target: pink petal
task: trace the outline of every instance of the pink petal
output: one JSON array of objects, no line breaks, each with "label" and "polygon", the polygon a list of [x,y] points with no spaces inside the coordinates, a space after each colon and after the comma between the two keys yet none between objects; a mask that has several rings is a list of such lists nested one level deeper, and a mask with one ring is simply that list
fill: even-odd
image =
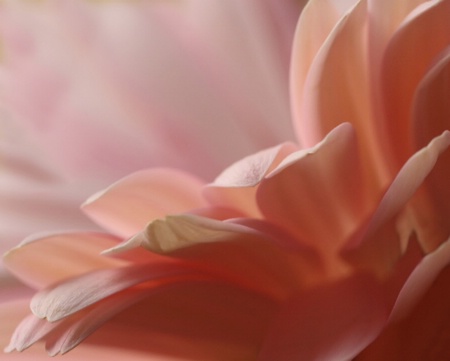
[{"label": "pink petal", "polygon": [[191,175],[177,170],[157,168],[137,172],[119,181],[103,191],[96,194],[85,202],[83,209],[91,218],[106,228],[126,238],[138,232],[153,219],[163,217],[167,214],[180,213],[190,209],[204,207],[206,203],[201,196],[202,181]]},{"label": "pink petal", "polygon": [[126,262],[101,256],[100,252],[118,244],[119,240],[109,235],[91,232],[93,233],[71,233],[41,236],[26,239],[22,244],[8,252],[4,257],[3,261],[5,265],[12,273],[26,284],[34,288],[41,288],[64,279],[87,272],[103,268],[107,268],[126,264]]},{"label": "pink petal", "polygon": [[[132,266],[128,266],[96,271],[63,282],[37,293],[33,298],[31,302],[31,308],[34,314],[41,318],[45,318],[51,322],[57,321],[85,308],[105,298],[130,287],[147,281],[164,281],[166,279],[173,279],[177,277],[186,277],[195,278],[195,272],[180,266],[173,262],[158,263]],[[158,286],[158,282],[154,282],[154,286]]]},{"label": "pink petal", "polygon": [[[390,361],[405,360],[447,360],[450,356],[448,345],[449,325],[450,318],[449,307],[450,297],[448,285],[450,281],[450,274],[448,264],[448,242],[434,253],[426,256],[405,286],[396,307],[396,312],[391,316],[393,321],[383,332],[356,360],[386,360]],[[417,283],[417,291],[413,289]]]},{"label": "pink petal", "polygon": [[[428,146],[420,150],[409,159],[400,171],[384,195],[378,207],[373,216],[366,232],[370,234],[401,210],[422,184],[437,162],[439,157],[450,145],[450,131],[445,131],[443,134],[432,140]],[[420,224],[414,224],[415,220],[413,218],[413,231],[419,235],[419,240],[427,249],[426,242],[432,243],[433,240],[421,238],[421,231]],[[408,239],[409,233],[404,235]]]},{"label": "pink petal", "polygon": [[298,293],[290,298],[276,319],[264,344],[259,360],[278,360],[282,361],[301,360],[350,360],[355,356],[375,338],[383,327],[386,320],[386,313],[383,297],[380,286],[373,278],[363,274],[356,274],[345,279],[322,285],[305,292]]},{"label": "pink petal", "polygon": [[[159,220],[149,225],[146,231],[123,244],[110,250],[110,252],[120,252],[141,246],[151,251],[161,252],[176,259],[193,262],[206,273],[238,284],[275,297],[279,297],[292,289],[297,289],[311,283],[316,282],[324,277],[324,269],[317,255],[311,248],[301,247],[290,237],[270,225],[259,225],[236,222],[224,222],[191,215],[169,216],[165,221]],[[264,233],[268,228],[270,232]]]},{"label": "pink petal", "polygon": [[423,259],[414,270],[402,288],[391,315],[391,322],[397,322],[401,319],[407,317],[417,305],[431,287],[431,286],[441,273],[450,263],[450,241],[447,241],[440,246],[437,250],[426,256]]},{"label": "pink petal", "polygon": [[350,124],[342,124],[335,129],[320,143],[314,148],[294,153],[287,157],[260,185],[257,194],[257,198],[259,206],[266,219],[290,231],[300,242],[321,250],[327,254],[337,251],[360,226],[375,206],[376,194],[367,183],[361,169],[361,163],[353,129]]},{"label": "pink petal", "polygon": [[[433,66],[421,81],[415,94],[413,114],[413,128],[416,147],[422,147],[431,139],[445,130],[450,129],[450,108],[447,99],[447,81],[450,68],[450,53],[448,48],[441,53]],[[425,188],[421,194],[417,196],[414,211],[417,215],[421,230],[421,238],[426,239],[430,249],[440,244],[450,233],[450,224],[444,215],[450,214],[450,191],[448,186],[450,159],[450,151],[442,154],[429,176],[425,181]]]},{"label": "pink petal", "polygon": [[[414,94],[421,80],[442,50],[446,48],[450,41],[450,24],[446,15],[450,12],[450,3],[446,1],[429,1],[418,7],[402,24],[390,41],[385,51],[381,69],[382,83],[381,93],[383,97],[385,117],[383,128],[383,137],[389,141],[390,146],[387,150],[396,161],[395,166],[399,168],[416,150],[414,142],[407,134],[412,133],[411,112]],[[414,61],[403,61],[408,58],[414,53]],[[419,147],[429,142],[432,138],[427,138]],[[421,51],[417,52],[417,43],[421,44]],[[433,41],[429,41],[431,34],[433,34]]]},{"label": "pink petal", "polygon": [[289,143],[283,143],[283,144],[264,150],[250,156],[248,156],[233,164],[222,172],[215,180],[204,189],[204,194],[210,203],[223,207],[228,207],[242,212],[247,215],[256,217],[260,216],[255,199],[256,188],[266,174],[276,167],[281,161],[285,157],[296,149],[296,145]]},{"label": "pink petal", "polygon": [[[291,59],[290,86],[291,94],[291,101],[295,120],[294,125],[297,129],[299,138],[303,140],[308,137],[305,130],[299,128],[299,123],[302,118],[302,102],[306,78],[312,64],[320,49],[336,24],[342,15],[337,10],[332,1],[313,1],[308,2],[307,6],[303,10],[296,28]],[[311,142],[307,141],[305,145],[312,146]]]}]

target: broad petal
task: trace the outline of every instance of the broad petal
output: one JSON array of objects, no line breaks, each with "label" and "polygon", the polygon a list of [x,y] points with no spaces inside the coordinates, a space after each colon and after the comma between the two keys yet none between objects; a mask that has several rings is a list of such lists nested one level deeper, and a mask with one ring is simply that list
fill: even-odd
[{"label": "broad petal", "polygon": [[305,81],[303,97],[294,101],[298,103],[297,108],[296,119],[298,134],[302,145],[309,147],[317,143],[330,131],[339,124],[343,122],[350,122],[354,127],[361,142],[361,151],[365,160],[365,170],[376,185],[381,188],[389,181],[390,174],[386,168],[386,160],[383,156],[378,137],[379,133],[377,128],[378,124],[373,118],[373,113],[371,107],[371,93],[366,50],[366,37],[368,16],[366,0],[362,0],[356,3],[346,16],[342,17],[320,49],[311,65]]},{"label": "broad petal", "polygon": [[301,247],[289,236],[270,225],[258,225],[242,222],[238,219],[234,222],[224,222],[191,215],[182,215],[169,217],[165,221],[159,220],[148,226],[146,231],[121,245],[110,250],[110,252],[121,252],[141,246],[153,252],[162,252],[166,255],[181,260],[192,262],[204,272],[240,285],[277,298],[282,297],[293,289],[297,289],[321,280],[325,277],[324,268],[317,254],[309,247]]},{"label": "broad petal", "polygon": [[34,288],[41,288],[64,279],[87,272],[103,268],[114,267],[127,264],[123,261],[108,258],[100,255],[103,250],[110,248],[118,244],[120,240],[110,235],[99,233],[83,233],[72,233],[36,236],[25,240],[22,244],[11,250],[4,256],[3,261],[5,265],[12,273],[26,284]]},{"label": "broad petal", "polygon": [[350,124],[342,124],[335,129],[320,143],[314,148],[291,154],[273,171],[263,181],[259,187],[257,194],[257,198],[259,206],[266,219],[288,230],[301,242],[318,249],[327,254],[337,251],[360,226],[375,206],[375,201],[378,195],[366,182],[361,169],[361,163],[353,129]]},{"label": "broad petal", "polygon": [[227,168],[210,184],[204,189],[203,193],[210,203],[220,206],[238,210],[250,216],[258,217],[260,214],[255,199],[256,188],[266,174],[272,170],[289,154],[296,150],[296,146],[291,143],[283,143],[283,144],[267,149],[246,157]]},{"label": "broad petal", "polygon": [[300,360],[350,360],[369,344],[378,334],[386,322],[387,315],[380,285],[371,277],[364,274],[356,274],[345,279],[321,286],[292,296],[284,306],[271,327],[258,360],[262,361],[277,360],[283,361]]},{"label": "broad petal", "polygon": [[91,218],[104,227],[121,236],[127,238],[140,231],[148,223],[154,219],[163,217],[168,214],[174,214],[184,212],[190,209],[204,207],[206,203],[201,196],[202,181],[191,175],[177,170],[157,168],[137,172],[117,182],[105,190],[94,195],[85,202],[83,209]]},{"label": "broad petal", "polygon": [[[389,140],[386,146],[392,160],[395,156],[396,168],[400,168],[416,150],[414,140],[407,134],[413,134],[413,129],[411,121],[411,113],[414,95],[418,85],[443,49],[447,48],[450,41],[450,24],[446,15],[450,12],[450,3],[446,1],[428,1],[414,10],[405,20],[387,45],[382,63],[381,74],[382,85],[381,92],[383,96],[384,110],[385,114],[383,128],[383,138]],[[418,43],[422,44],[420,53],[416,51]],[[432,138],[427,138],[419,147],[429,142]],[[414,61],[403,61],[410,58],[414,53]],[[433,34],[433,41],[430,41],[430,34]],[[426,119],[427,123],[431,119]]]},{"label": "broad petal", "polygon": [[[432,170],[438,160],[439,156],[450,146],[450,131],[446,131],[431,141],[429,145],[419,151],[410,158],[399,172],[397,176],[384,195],[377,209],[373,215],[366,231],[369,235],[400,211],[414,195]],[[412,229],[406,229],[401,232],[407,232],[401,235],[409,239],[410,232],[417,232],[419,238],[419,242],[427,249],[427,243],[432,244],[433,240],[422,236],[420,220],[415,220],[413,214],[412,225]],[[403,217],[412,217],[407,214]]]}]

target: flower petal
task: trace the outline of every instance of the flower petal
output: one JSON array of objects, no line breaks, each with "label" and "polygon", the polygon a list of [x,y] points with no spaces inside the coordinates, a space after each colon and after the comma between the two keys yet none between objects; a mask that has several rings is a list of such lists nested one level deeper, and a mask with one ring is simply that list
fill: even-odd
[{"label": "flower petal", "polygon": [[190,209],[204,207],[206,203],[201,196],[202,181],[191,175],[181,171],[161,168],[156,168],[137,172],[117,182],[105,190],[96,194],[87,200],[83,206],[83,210],[93,219],[104,227],[124,237],[129,237],[143,229],[145,225],[154,219],[170,214],[184,212]]},{"label": "flower petal", "polygon": [[246,157],[227,168],[210,184],[204,189],[203,193],[210,203],[220,206],[238,210],[250,216],[258,217],[260,214],[255,201],[255,194],[257,186],[268,172],[276,167],[285,156],[297,149],[295,145],[291,143],[283,143],[283,144],[267,149]]},{"label": "flower petal", "polygon": [[[159,220],[148,226],[146,231],[121,245],[110,250],[110,252],[119,252],[141,246],[153,252],[164,252],[165,255],[193,263],[204,272],[254,290],[276,297],[281,297],[292,289],[298,289],[324,278],[324,269],[317,254],[309,247],[301,247],[290,237],[269,224],[265,226],[248,223],[218,221],[191,215],[169,216],[165,221]],[[263,232],[270,228],[270,232]]]},{"label": "flower petal", "polygon": [[263,346],[262,352],[258,360],[278,360],[282,361],[301,360],[348,360],[354,357],[376,337],[384,325],[387,317],[380,285],[370,276],[362,274],[356,274],[346,279],[328,284],[294,295],[290,298],[277,317]]},{"label": "flower petal", "polygon": [[335,129],[320,143],[314,148],[291,154],[273,171],[262,182],[258,189],[257,198],[259,206],[266,219],[288,230],[301,242],[318,249],[327,254],[337,251],[357,229],[375,205],[377,194],[367,193],[369,187],[363,174],[354,132],[351,124],[342,124]]},{"label": "flower petal", "polygon": [[[300,140],[307,136],[308,129],[297,129],[299,125],[299,119],[302,119],[302,112],[301,108],[306,78],[312,64],[320,49],[336,24],[342,15],[337,9],[333,1],[323,0],[313,0],[308,2],[302,12],[296,28],[291,59],[290,86],[291,94],[291,101],[295,119],[294,126],[297,130]],[[306,146],[311,146],[310,142],[305,142]]]},{"label": "flower petal", "polygon": [[[446,15],[450,12],[450,3],[446,1],[427,1],[412,12],[405,20],[387,45],[383,59],[381,71],[381,92],[385,115],[383,123],[383,138],[387,140],[387,151],[391,154],[390,158],[396,160],[395,167],[400,168],[416,150],[414,142],[407,134],[412,134],[411,113],[415,91],[440,52],[447,47],[450,41],[450,24]],[[417,43],[423,44],[421,51],[417,52]],[[427,138],[419,147],[429,142],[432,138]],[[414,54],[414,61],[403,61],[410,58]],[[430,32],[433,34],[433,41],[429,41]],[[426,119],[427,123],[431,119]]]},{"label": "flower petal", "polygon": [[124,265],[126,262],[101,256],[99,253],[118,244],[119,239],[106,234],[96,233],[83,233],[71,233],[35,236],[25,240],[22,244],[8,252],[4,257],[3,261],[5,265],[12,273],[26,284],[34,288],[41,288],[69,277],[103,268]]},{"label": "flower petal", "polygon": [[[132,286],[148,281],[155,281],[154,286],[158,286],[158,281],[164,282],[165,280],[178,277],[188,277],[195,278],[194,272],[173,262],[166,261],[157,263],[141,265],[120,267],[93,272],[68,280],[62,282],[39,292],[34,296],[31,302],[31,308],[34,314],[41,318],[46,318],[51,322],[57,321],[85,308],[96,302]],[[98,287],[100,283],[103,287]]]}]

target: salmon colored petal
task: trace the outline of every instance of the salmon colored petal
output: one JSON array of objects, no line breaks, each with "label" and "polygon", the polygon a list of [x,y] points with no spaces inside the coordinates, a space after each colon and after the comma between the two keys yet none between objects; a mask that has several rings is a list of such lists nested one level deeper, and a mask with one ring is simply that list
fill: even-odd
[{"label": "salmon colored petal", "polygon": [[450,241],[447,241],[440,246],[437,250],[426,256],[422,260],[414,270],[402,288],[391,315],[391,322],[398,322],[399,320],[408,316],[421,300],[442,271],[450,264]]},{"label": "salmon colored petal", "polygon": [[[148,360],[150,356],[152,360],[163,361],[175,361],[175,359],[169,356],[165,357],[160,355],[155,355],[151,352],[145,353],[124,347],[111,347],[111,345],[105,345],[99,342],[97,344],[88,342],[81,345],[75,350],[65,356],[64,359],[70,361],[82,361],[94,359],[100,361],[106,361],[116,359],[121,359],[133,361],[141,361]],[[0,304],[0,318],[2,321],[0,324],[0,349],[4,349],[8,345],[10,336],[20,322],[29,312],[28,299],[16,299],[14,301]],[[49,359],[49,355],[43,350],[42,345],[38,345],[28,349],[27,352],[21,353],[9,354],[0,352],[0,361],[6,361],[14,360],[23,361],[43,361]],[[118,333],[109,339],[112,340],[117,340]]]},{"label": "salmon colored petal", "polygon": [[[438,254],[434,259],[437,264],[433,264],[433,255],[427,256],[422,264],[418,266],[422,269],[413,275],[418,287],[417,293],[413,290],[414,282],[408,283],[407,290],[400,296],[407,306],[410,301],[414,301],[410,304],[415,306],[411,309],[407,308],[409,313],[403,314],[399,308],[399,313],[406,317],[394,320],[368,348],[361,353],[355,360],[359,361],[366,360],[377,361],[381,359],[390,361],[405,360],[419,361],[424,360],[449,360],[450,352],[448,345],[448,336],[450,332],[450,314],[449,310],[450,296],[448,285],[450,281],[450,269],[448,265],[448,243],[442,248],[437,250]],[[426,275],[428,270],[431,275]],[[421,296],[420,300],[415,297]],[[408,300],[409,296],[413,298]]]},{"label": "salmon colored petal", "polygon": [[346,16],[342,17],[317,54],[310,68],[305,82],[303,97],[293,101],[300,103],[297,107],[296,119],[298,135],[302,144],[309,147],[317,143],[330,131],[339,124],[343,122],[349,122],[353,124],[361,142],[361,150],[365,160],[365,170],[373,181],[375,187],[381,187],[389,180],[385,162],[382,156],[380,145],[378,138],[377,122],[372,120],[372,111],[370,101],[370,85],[366,50],[367,6],[366,1],[362,0],[357,3]]},{"label": "salmon colored petal", "polygon": [[363,274],[355,274],[349,278],[293,295],[282,309],[271,328],[258,360],[262,361],[277,360],[283,361],[300,360],[350,360],[369,344],[378,334],[384,325],[387,316],[380,285],[370,276]]},{"label": "salmon colored petal", "polygon": [[[153,252],[161,252],[176,259],[192,262],[198,266],[204,271],[260,292],[268,292],[271,296],[279,297],[291,289],[297,289],[314,282],[324,277],[322,266],[317,254],[311,249],[306,247],[301,247],[290,237],[270,226],[239,224],[239,219],[235,222],[223,222],[191,215],[169,216],[165,221],[159,220],[148,226],[146,231],[127,242],[109,251],[119,252],[141,246]],[[268,227],[272,229],[270,234],[262,233]]]},{"label": "salmon colored petal", "polygon": [[41,288],[46,287],[51,284],[73,276],[103,268],[115,267],[126,264],[126,262],[101,256],[101,252],[118,244],[120,240],[110,235],[98,233],[83,233],[72,233],[36,236],[28,238],[19,246],[11,250],[4,256],[3,261],[5,265],[12,273],[26,284],[34,288]]},{"label": "salmon colored petal", "polygon": [[[420,225],[415,223],[414,215],[410,209],[411,201],[424,180],[432,169],[439,156],[450,144],[450,132],[446,131],[440,136],[435,138],[429,145],[411,157],[401,170],[382,198],[373,214],[357,235],[349,240],[343,251],[343,255],[353,266],[365,269],[370,269],[382,279],[387,279],[391,282],[397,282],[401,278],[403,282],[407,279],[398,274],[394,275],[399,262],[411,264],[407,268],[412,271],[411,265],[422,257],[421,251],[414,250],[417,242],[422,249],[427,249],[427,243],[431,240],[421,238],[422,232]],[[399,290],[392,290],[393,294]],[[406,256],[409,259],[403,260]],[[409,250],[412,246],[413,250]]]},{"label": "salmon colored petal", "polygon": [[270,170],[274,169],[286,155],[296,150],[296,146],[291,143],[283,143],[283,144],[264,150],[250,156],[243,158],[226,169],[210,184],[203,191],[205,196],[211,204],[238,210],[250,216],[260,216],[260,213],[255,202],[255,195],[256,187]]},{"label": "salmon colored petal", "polygon": [[[133,266],[120,267],[111,269],[100,270],[76,277],[38,292],[33,298],[31,302],[31,308],[34,314],[41,318],[45,318],[51,322],[57,321],[74,313],[90,305],[127,288],[148,281],[154,281],[154,287],[158,286],[158,281],[163,282],[168,279],[173,279],[177,277],[189,277],[194,278],[199,275],[187,268],[176,264],[175,262],[166,261],[157,263]],[[101,283],[102,287],[97,286]]]},{"label": "salmon colored petal", "polygon": [[[414,142],[407,134],[413,131],[411,120],[411,113],[414,95],[418,85],[443,49],[447,47],[450,41],[450,25],[447,15],[450,11],[450,3],[446,1],[428,1],[414,10],[402,24],[388,44],[383,58],[381,73],[383,99],[385,115],[383,129],[385,139],[389,140],[390,148],[387,148],[392,159],[396,158],[395,166],[399,168],[416,150]],[[421,51],[417,52],[417,43],[421,44]],[[415,61],[405,61],[413,55]],[[424,144],[428,143],[431,139],[424,139]],[[433,34],[433,41],[430,41],[430,34]]]},{"label": "salmon colored petal", "polygon": [[385,48],[391,37],[409,13],[419,5],[427,1],[425,0],[410,0],[386,1],[368,0],[368,11],[370,15],[369,20],[369,55],[372,69],[371,80],[375,82],[377,87],[379,85],[380,65]]},{"label": "salmon colored petal", "polygon": [[279,306],[272,301],[259,295],[229,284],[216,282],[186,282],[153,294],[136,305],[129,308],[106,324],[85,341],[89,343],[106,344],[113,348],[126,347],[149,354],[156,353],[173,357],[180,360],[237,360],[242,361],[255,360],[270,321]]},{"label": "salmon colored petal", "polygon": [[154,219],[162,217],[167,214],[180,213],[193,208],[200,208],[206,205],[200,193],[204,183],[192,175],[176,170],[160,168],[154,168],[137,172],[119,181],[103,191],[96,194],[85,202],[83,209],[91,218],[104,227],[124,237],[129,237],[143,229],[145,225]]},{"label": "salmon colored petal", "polygon": [[260,185],[257,194],[257,198],[260,209],[267,219],[288,230],[301,242],[327,253],[331,253],[338,250],[349,237],[353,234],[375,205],[373,198],[375,195],[366,193],[367,185],[361,170],[361,163],[353,129],[350,124],[342,124],[335,129],[320,143],[315,147],[311,149],[294,153],[287,157]]},{"label": "salmon colored petal", "polygon": [[[302,119],[302,102],[306,78],[311,65],[320,49],[336,24],[342,15],[337,10],[332,1],[326,0],[313,0],[308,2],[302,12],[296,28],[291,58],[290,84],[291,96],[291,102],[295,119],[294,126],[297,130],[300,140],[307,136],[307,129],[297,129],[300,119]],[[306,143],[305,145],[311,146],[313,144]]]},{"label": "salmon colored petal", "polygon": [[[406,203],[410,200],[432,170],[438,160],[439,156],[450,146],[450,131],[446,131],[431,141],[428,146],[419,151],[410,158],[403,167],[384,195],[367,228],[367,234],[370,234],[390,219],[404,207]],[[414,230],[420,238],[421,234],[420,223]],[[432,240],[419,238],[419,242],[423,243],[424,245],[428,242],[432,243]],[[408,240],[410,233],[404,235]],[[413,233],[413,230],[408,231]]]},{"label": "salmon colored petal", "polygon": [[[441,53],[433,66],[419,84],[414,99],[413,120],[414,141],[417,147],[423,146],[431,139],[445,130],[450,129],[450,108],[448,100],[448,82],[450,67],[450,52],[447,48]],[[450,152],[448,151],[442,154],[429,176],[426,180],[424,190],[416,199],[414,205],[414,211],[417,215],[422,232],[422,238],[430,239],[428,251],[440,244],[450,233],[450,224],[444,215],[450,214],[450,190],[448,186],[448,179],[450,179]]]}]

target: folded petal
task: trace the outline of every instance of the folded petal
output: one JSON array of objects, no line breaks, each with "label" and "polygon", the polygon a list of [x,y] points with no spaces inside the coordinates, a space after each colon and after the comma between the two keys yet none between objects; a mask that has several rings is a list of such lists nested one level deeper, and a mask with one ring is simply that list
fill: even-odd
[{"label": "folded petal", "polygon": [[146,231],[121,245],[110,250],[110,252],[121,252],[141,246],[153,252],[161,252],[165,255],[194,264],[207,274],[220,278],[277,298],[281,297],[293,289],[298,289],[322,279],[325,275],[325,270],[317,254],[309,247],[302,247],[291,237],[269,224],[264,227],[262,220],[260,225],[245,222],[241,223],[239,219],[234,222],[224,222],[191,215],[169,216],[165,221],[161,220],[156,221],[148,226]]},{"label": "folded petal", "polygon": [[320,143],[316,147],[291,154],[261,182],[257,192],[258,205],[266,219],[286,229],[296,236],[299,242],[321,250],[325,254],[331,254],[339,249],[359,228],[361,223],[375,206],[376,192],[368,193],[370,189],[363,174],[354,132],[351,124],[342,124],[335,129]]},{"label": "folded petal", "polygon": [[30,287],[41,288],[73,276],[103,268],[114,267],[127,264],[123,261],[108,258],[100,255],[102,251],[118,244],[120,240],[110,235],[99,233],[83,233],[52,234],[30,237],[17,247],[11,250],[4,256],[3,261],[8,270]]},{"label": "folded petal", "polygon": [[163,217],[167,214],[181,213],[194,208],[200,208],[206,205],[201,195],[202,181],[191,175],[181,171],[161,168],[156,168],[137,172],[117,182],[105,190],[94,195],[84,203],[83,210],[94,220],[106,228],[123,237],[129,237],[143,229],[152,219]]},{"label": "folded petal", "polygon": [[261,214],[256,204],[255,195],[256,189],[258,185],[267,173],[274,169],[281,161],[285,157],[296,149],[295,145],[291,143],[283,143],[283,144],[267,149],[246,157],[227,168],[210,184],[204,189],[203,193],[211,204],[238,210],[249,216],[257,217]]}]

